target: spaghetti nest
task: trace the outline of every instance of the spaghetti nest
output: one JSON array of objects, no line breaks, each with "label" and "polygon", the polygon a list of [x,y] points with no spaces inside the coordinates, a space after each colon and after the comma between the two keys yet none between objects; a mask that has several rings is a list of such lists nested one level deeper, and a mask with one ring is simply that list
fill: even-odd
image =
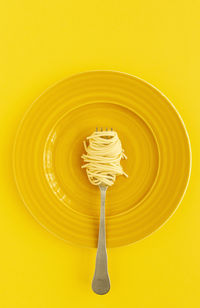
[{"label": "spaghetti nest", "polygon": [[127,159],[122,148],[121,142],[118,135],[115,131],[103,131],[99,132],[97,131],[90,136],[86,138],[87,140],[87,144],[84,140],[84,146],[86,153],[81,156],[83,159],[85,164],[81,167],[86,169],[89,181],[94,185],[104,184],[105,185],[111,186],[113,185],[117,175],[123,175],[128,176],[123,170],[122,166],[120,164],[120,159]]}]

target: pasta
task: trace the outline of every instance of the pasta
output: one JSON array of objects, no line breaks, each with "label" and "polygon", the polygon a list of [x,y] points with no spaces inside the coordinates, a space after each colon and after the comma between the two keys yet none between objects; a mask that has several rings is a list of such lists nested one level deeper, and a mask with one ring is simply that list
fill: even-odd
[{"label": "pasta", "polygon": [[97,131],[93,133],[93,134],[86,138],[87,140],[87,144],[84,140],[84,146],[86,153],[81,156],[83,159],[85,164],[81,167],[86,169],[89,181],[94,185],[104,184],[105,185],[112,186],[114,183],[117,175],[123,175],[128,176],[123,170],[122,166],[120,164],[120,159],[127,159],[122,148],[121,142],[116,131]]}]

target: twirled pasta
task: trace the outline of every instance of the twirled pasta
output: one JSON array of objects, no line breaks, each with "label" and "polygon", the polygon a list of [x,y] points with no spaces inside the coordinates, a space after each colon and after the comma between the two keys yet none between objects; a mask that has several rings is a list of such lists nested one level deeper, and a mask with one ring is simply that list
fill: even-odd
[{"label": "twirled pasta", "polygon": [[117,175],[123,175],[128,176],[123,170],[122,166],[120,164],[120,159],[127,159],[122,148],[121,142],[116,131],[97,131],[93,133],[93,134],[86,138],[88,142],[88,146],[84,140],[84,146],[86,153],[81,156],[83,159],[85,164],[81,167],[86,169],[89,181],[94,185],[104,184],[109,186],[113,185]]}]

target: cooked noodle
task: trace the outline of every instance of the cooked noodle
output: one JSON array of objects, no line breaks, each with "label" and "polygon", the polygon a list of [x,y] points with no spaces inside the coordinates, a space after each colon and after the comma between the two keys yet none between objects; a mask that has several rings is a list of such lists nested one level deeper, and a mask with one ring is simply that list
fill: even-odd
[{"label": "cooked noodle", "polygon": [[120,159],[127,159],[122,148],[121,142],[118,135],[115,131],[95,131],[91,136],[87,137],[88,146],[84,140],[84,146],[86,153],[81,156],[83,159],[85,164],[81,168],[85,168],[90,182],[95,185],[104,184],[109,186],[113,185],[117,175],[123,175],[128,176],[123,170],[122,166],[120,164]]}]

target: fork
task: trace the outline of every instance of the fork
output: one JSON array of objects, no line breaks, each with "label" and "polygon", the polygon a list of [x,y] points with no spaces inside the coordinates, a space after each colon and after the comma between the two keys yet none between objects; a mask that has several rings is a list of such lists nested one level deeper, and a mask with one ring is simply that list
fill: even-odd
[{"label": "fork", "polygon": [[[95,293],[101,295],[108,293],[110,289],[110,281],[108,273],[107,260],[106,240],[105,221],[105,205],[106,193],[108,186],[105,185],[101,183],[99,187],[101,194],[101,200],[100,217],[99,228],[98,245],[97,249],[96,262],[95,271],[92,283],[92,288]],[[103,129],[100,130],[103,131]],[[112,127],[111,130],[112,132]]]}]

